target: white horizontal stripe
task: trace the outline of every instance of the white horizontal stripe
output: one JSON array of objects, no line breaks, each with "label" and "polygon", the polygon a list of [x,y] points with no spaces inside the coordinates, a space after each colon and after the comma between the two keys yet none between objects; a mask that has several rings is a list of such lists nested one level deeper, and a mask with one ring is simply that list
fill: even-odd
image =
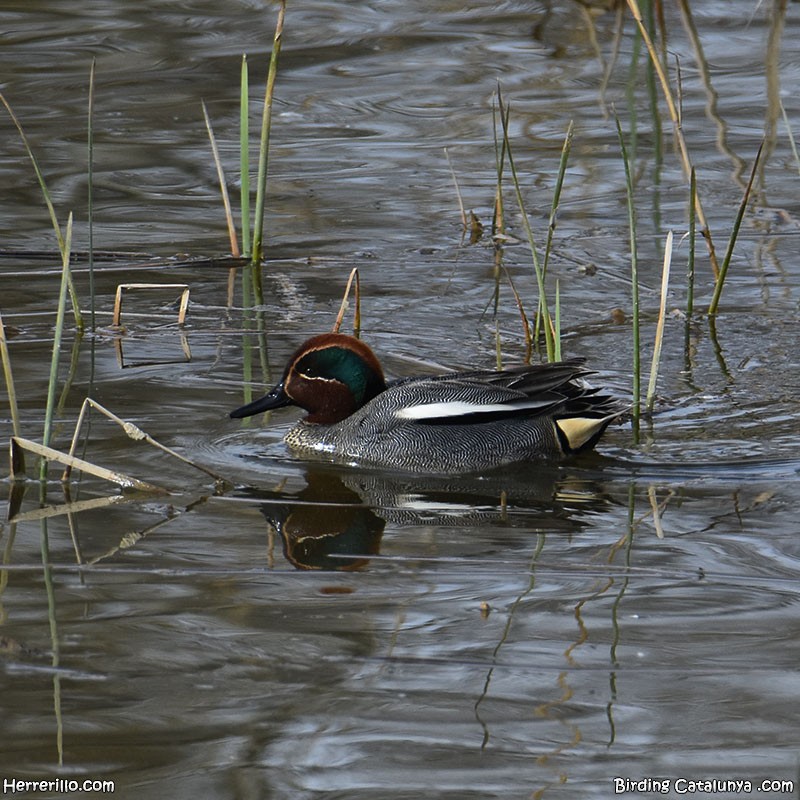
[{"label": "white horizontal stripe", "polygon": [[511,403],[482,404],[463,401],[437,402],[406,407],[395,412],[395,416],[399,419],[416,420],[456,418],[464,415],[504,412],[508,413],[524,409],[532,409],[551,405],[546,401],[518,401]]}]

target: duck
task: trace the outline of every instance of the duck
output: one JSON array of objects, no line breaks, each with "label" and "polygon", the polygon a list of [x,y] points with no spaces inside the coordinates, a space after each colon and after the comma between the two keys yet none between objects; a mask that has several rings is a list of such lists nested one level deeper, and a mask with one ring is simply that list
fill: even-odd
[{"label": "duck", "polygon": [[339,333],[325,333],[308,338],[290,357],[279,383],[267,394],[229,413],[231,418],[239,419],[291,405],[304,409],[308,414],[289,430],[283,441],[300,458],[413,472],[443,474],[476,473],[521,462],[559,461],[594,448],[609,424],[624,414],[625,406],[613,396],[591,386],[584,378],[591,374],[582,358],[496,370],[470,370],[409,377],[387,381],[379,361],[370,347],[359,338]]}]

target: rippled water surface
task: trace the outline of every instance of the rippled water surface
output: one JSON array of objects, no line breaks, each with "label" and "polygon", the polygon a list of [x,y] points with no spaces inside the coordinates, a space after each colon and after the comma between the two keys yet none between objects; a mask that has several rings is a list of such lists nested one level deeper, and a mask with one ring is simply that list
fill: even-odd
[{"label": "rippled water surface", "polygon": [[[237,209],[240,56],[248,54],[256,128],[277,7],[260,2],[93,2],[11,4],[3,11],[0,86],[35,150],[62,224],[74,213],[73,250],[88,250],[86,123],[90,64],[95,59],[93,245],[100,252],[95,275],[97,333],[76,336],[70,315],[61,348],[58,419],[51,445],[65,452],[86,395],[231,484],[224,487],[94,413],[81,457],[169,489],[166,495],[121,494],[102,478],[85,475],[64,493],[54,464],[45,490],[32,480],[0,502],[0,779],[113,780],[118,798],[609,798],[618,779],[667,779],[676,798],[680,779],[751,781],[753,797],[797,797],[800,598],[798,372],[798,165],[783,116],[799,130],[800,5],[732,0],[692,3],[692,19],[665,3],[670,80],[680,81],[682,122],[713,240],[722,258],[759,143],[765,148],[714,327],[700,312],[686,325],[688,192],[660,91],[650,80],[627,12],[620,38],[617,12],[589,13],[578,2],[290,2],[277,83],[270,157],[264,306],[253,308],[237,275],[232,306],[228,303],[227,232],[200,103],[207,103]],[[496,362],[497,338],[506,364],[526,357],[519,312],[506,276],[496,284],[491,212],[497,183],[493,111],[498,84],[510,106],[513,153],[537,242],[543,246],[565,131],[572,120],[574,132],[548,270],[551,293],[559,283],[565,355],[585,356],[601,382],[626,399],[631,395],[630,252],[624,171],[613,113],[625,132],[635,184],[645,377],[649,369],[666,232],[677,234],[655,416],[636,435],[629,424],[611,428],[596,453],[569,464],[450,479],[300,463],[280,442],[297,413],[279,410],[263,429],[227,419],[249,383],[257,393],[272,384],[300,340],[332,327],[350,268],[359,267],[364,335],[392,376]],[[0,301],[25,438],[41,441],[59,284],[59,257],[37,181],[12,121],[0,114]],[[506,173],[504,264],[531,317],[538,297],[520,213]],[[109,328],[118,283],[188,284],[191,298],[184,336],[176,326],[176,289],[131,291],[126,297],[124,335]],[[701,312],[708,306],[713,280],[705,244],[698,235],[695,300]],[[446,148],[466,208],[484,225],[482,239],[466,243]],[[79,258],[73,272],[84,309],[89,307],[88,265]],[[11,414],[3,392],[0,437],[12,436]],[[73,796],[64,786],[12,796]]]}]

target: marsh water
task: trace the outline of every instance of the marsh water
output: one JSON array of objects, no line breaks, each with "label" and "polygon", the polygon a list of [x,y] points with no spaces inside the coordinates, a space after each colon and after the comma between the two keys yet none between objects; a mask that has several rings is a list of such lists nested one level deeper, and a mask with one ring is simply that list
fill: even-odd
[{"label": "marsh water", "polygon": [[[77,454],[91,462],[163,487],[169,495],[128,493],[83,472],[63,489],[58,465],[0,501],[0,780],[73,780],[43,790],[21,785],[13,797],[72,797],[86,781],[113,781],[116,798],[585,798],[677,796],[695,781],[750,781],[752,797],[795,797],[800,759],[800,525],[798,166],[784,117],[799,132],[800,5],[729,0],[664,5],[670,80],[680,86],[682,122],[706,216],[721,262],[759,143],[766,142],[713,327],[705,315],[714,282],[705,242],[696,237],[695,313],[686,321],[689,190],[659,87],[648,74],[631,18],[569,2],[290,2],[272,116],[263,305],[248,300],[239,270],[229,304],[228,236],[201,105],[206,102],[237,209],[241,54],[248,54],[255,129],[278,7],[258,1],[26,3],[1,11],[0,89],[27,132],[63,223],[74,214],[73,251],[88,251],[86,134],[90,64],[96,58],[93,178],[96,331],[77,334],[67,305],[52,447],[66,452],[85,396],[227,481],[224,485],[93,413]],[[509,106],[513,154],[537,243],[543,247],[565,131],[572,120],[574,133],[548,268],[548,291],[559,285],[564,355],[585,357],[601,383],[630,401],[632,380],[630,245],[624,171],[614,113],[625,135],[635,187],[644,373],[649,375],[666,233],[674,230],[675,244],[656,406],[651,420],[611,427],[596,453],[568,463],[449,478],[303,463],[287,453],[280,439],[298,414],[289,408],[243,426],[226,415],[247,397],[270,387],[299,341],[333,326],[350,269],[359,267],[363,335],[393,377],[496,362],[519,363],[527,354],[517,304],[499,258],[532,318],[538,295],[520,212],[506,173],[506,236],[493,241],[491,227],[496,183],[495,108],[498,84]],[[13,122],[0,114],[0,297],[24,438],[41,442],[60,281],[60,258],[38,184]],[[121,330],[110,328],[118,284],[186,284],[191,292],[186,326],[178,329],[174,288],[129,290]],[[464,235],[450,164],[465,204],[484,226],[477,242]],[[73,275],[84,310],[90,308],[88,265],[79,257]],[[3,391],[0,436],[10,439],[13,424]],[[726,782],[713,796],[738,796]]]}]

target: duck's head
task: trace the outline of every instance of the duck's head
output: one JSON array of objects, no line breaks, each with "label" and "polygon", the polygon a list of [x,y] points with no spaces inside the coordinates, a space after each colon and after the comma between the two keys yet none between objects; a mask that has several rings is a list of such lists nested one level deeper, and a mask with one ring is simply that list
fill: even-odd
[{"label": "duck's head", "polygon": [[332,424],[342,421],[387,388],[380,364],[371,349],[358,339],[344,334],[330,333],[313,337],[300,346],[290,359],[280,383],[265,396],[231,412],[230,418],[243,418],[265,411],[295,404],[308,411],[307,422],[322,424]]}]

